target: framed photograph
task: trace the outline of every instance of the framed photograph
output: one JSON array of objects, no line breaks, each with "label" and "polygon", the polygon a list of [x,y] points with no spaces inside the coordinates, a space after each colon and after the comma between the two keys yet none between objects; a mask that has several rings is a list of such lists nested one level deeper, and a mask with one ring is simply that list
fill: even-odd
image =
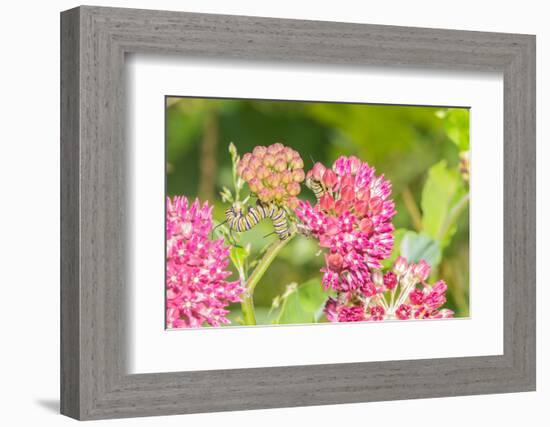
[{"label": "framed photograph", "polygon": [[535,36],[96,7],[84,6],[61,13],[61,244],[61,412],[81,420],[329,404],[535,390]]}]

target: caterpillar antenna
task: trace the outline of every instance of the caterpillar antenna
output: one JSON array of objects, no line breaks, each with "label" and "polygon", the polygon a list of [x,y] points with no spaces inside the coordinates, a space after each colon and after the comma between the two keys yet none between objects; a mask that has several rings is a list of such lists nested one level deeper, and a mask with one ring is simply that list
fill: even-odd
[{"label": "caterpillar antenna", "polygon": [[211,232],[211,237],[212,237],[215,230],[219,227],[227,223],[228,221],[227,219],[225,220],[214,227]]},{"label": "caterpillar antenna", "polygon": [[215,226],[213,230],[214,230],[219,227],[227,223],[228,221],[227,219],[217,225]]}]

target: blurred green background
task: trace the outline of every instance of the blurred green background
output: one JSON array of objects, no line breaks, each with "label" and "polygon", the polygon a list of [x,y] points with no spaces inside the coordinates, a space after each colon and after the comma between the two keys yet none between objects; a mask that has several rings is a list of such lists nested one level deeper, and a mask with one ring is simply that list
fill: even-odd
[{"label": "blurred green background", "polygon": [[[191,199],[197,197],[214,205],[214,218],[221,223],[228,205],[221,202],[219,192],[223,186],[232,187],[231,162],[227,149],[230,142],[234,143],[241,155],[257,146],[280,142],[302,153],[306,173],[317,160],[328,166],[340,155],[355,155],[367,162],[392,182],[397,212],[393,222],[397,230],[394,257],[409,243],[414,251],[427,252],[433,266],[432,279],[443,278],[449,286],[447,307],[455,311],[457,317],[469,316],[469,232],[468,209],[454,210],[457,200],[468,193],[468,185],[460,174],[460,152],[469,150],[469,110],[431,107],[253,100],[234,99],[166,98],[166,190],[168,196],[184,195]],[[289,284],[315,283],[320,280],[324,257],[317,255],[318,249],[314,241],[298,236],[282,252],[270,267],[255,291],[256,316],[259,324],[271,323],[277,312],[270,309],[275,298],[282,295]],[[263,237],[273,230],[269,221],[262,221],[258,226],[243,235],[243,241],[252,244],[252,256],[272,241],[276,236]],[[314,200],[312,193],[303,184],[300,198]],[[232,308],[231,318],[238,321],[240,310],[238,305]],[[297,319],[290,323],[302,323],[308,319]],[[450,222],[446,233],[439,232]]]}]

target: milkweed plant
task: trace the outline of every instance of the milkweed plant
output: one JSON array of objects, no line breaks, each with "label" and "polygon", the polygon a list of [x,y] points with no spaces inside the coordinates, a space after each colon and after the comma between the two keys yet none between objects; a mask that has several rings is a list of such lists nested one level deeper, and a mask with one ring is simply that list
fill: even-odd
[{"label": "milkweed plant", "polygon": [[[220,194],[222,201],[227,204],[224,218],[214,219],[208,202],[191,201],[184,196],[167,197],[166,213],[166,328],[215,327],[231,323],[228,316],[232,304],[239,303],[242,316],[238,318],[238,324],[255,325],[254,292],[272,263],[287,244],[294,239],[310,239],[318,246],[317,255],[325,260],[319,272],[320,280],[302,285],[289,284],[283,294],[274,299],[272,309],[282,312],[277,319],[281,319],[284,310],[296,310],[299,305],[289,303],[290,299],[313,285],[320,297],[314,310],[318,321],[345,322],[451,318],[454,314],[452,310],[445,308],[447,284],[438,278],[436,266],[441,256],[441,249],[451,239],[459,214],[468,204],[469,157],[467,150],[462,152],[456,173],[464,182],[454,193],[446,213],[434,219],[429,206],[439,202],[423,198],[425,233],[395,229],[392,220],[396,212],[391,182],[370,165],[353,156],[340,156],[331,166],[316,162],[306,173],[301,153],[281,143],[256,147],[250,152],[240,155],[232,142],[228,147],[232,162],[232,188],[224,187]],[[263,251],[253,255],[249,245],[241,243],[241,235],[254,228],[261,221],[270,221],[273,230],[272,243]],[[431,168],[423,193],[436,192],[438,183],[452,173],[443,162]],[[299,198],[303,190],[312,192],[314,203]],[[234,266],[235,275],[230,271],[230,263]]]}]

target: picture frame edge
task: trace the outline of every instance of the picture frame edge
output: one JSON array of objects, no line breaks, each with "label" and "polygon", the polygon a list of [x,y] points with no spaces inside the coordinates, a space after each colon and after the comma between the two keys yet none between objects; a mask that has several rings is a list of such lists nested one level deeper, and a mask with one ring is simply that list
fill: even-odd
[{"label": "picture frame edge", "polygon": [[[284,22],[293,27],[298,21],[266,18],[82,6],[61,13],[61,353],[61,413],[77,419],[97,419],[274,407],[343,403],[378,400],[358,384],[333,384],[339,391],[334,400],[315,398],[324,395],[314,388],[316,367],[258,368],[254,370],[306,372],[313,388],[295,384],[295,389],[307,393],[304,397],[264,400],[273,396],[261,389],[264,399],[253,399],[240,391],[240,399],[223,402],[207,402],[180,386],[162,383],[155,389],[154,380],[167,376],[162,374],[128,375],[124,372],[124,357],[121,350],[125,344],[124,309],[124,279],[120,273],[127,267],[124,260],[124,207],[117,206],[116,197],[124,194],[125,172],[112,170],[115,162],[124,165],[124,130],[108,121],[123,114],[124,108],[114,95],[124,98],[123,65],[125,55],[134,51],[154,52],[164,25],[191,26],[200,32],[201,20],[226,22],[243,18],[252,29],[256,20],[261,27]],[[320,33],[339,27],[354,33],[375,28],[377,34],[405,31],[411,39],[416,33],[423,43],[438,45],[438,38],[427,42],[420,34],[444,34],[459,40],[465,35],[480,42],[480,51],[495,49],[494,64],[483,63],[477,68],[474,60],[488,61],[477,56],[467,62],[466,69],[501,69],[505,77],[505,162],[513,173],[505,178],[505,228],[516,237],[509,245],[509,278],[505,281],[504,336],[505,356],[487,356],[483,362],[480,358],[431,359],[422,361],[376,362],[363,363],[364,368],[386,365],[390,367],[388,379],[399,371],[398,365],[424,368],[428,379],[430,362],[444,374],[452,371],[450,364],[477,361],[488,364],[478,369],[487,373],[485,380],[456,390],[453,395],[482,394],[486,389],[501,392],[528,391],[536,389],[535,300],[536,296],[534,262],[536,256],[535,191],[535,77],[536,36],[520,35],[493,33],[309,21],[299,21],[320,26]],[[249,380],[246,369],[230,374],[225,370],[174,374],[175,381],[190,380],[201,384],[201,375],[215,385],[216,374]],[[386,385],[382,400],[434,397],[435,387],[420,382],[421,387],[408,397],[396,386]],[[153,396],[163,389],[177,390],[167,404],[162,404]],[[359,48],[347,44],[344,54],[359,51],[369,41],[360,39]],[[330,365],[330,375],[336,376],[348,364]],[[105,190],[106,182],[116,182],[108,197],[98,192]],[[186,47],[169,45],[166,52],[184,52]],[[391,63],[391,54],[385,53],[383,64]],[[157,15],[171,22],[155,23]],[[438,63],[438,68],[449,64],[450,58]],[[155,33],[153,47],[146,39]],[[98,266],[103,260],[107,271],[101,271]],[[457,57],[464,60],[467,56],[462,50]],[[104,246],[109,238],[114,247]],[[113,218],[106,217],[105,212],[113,212]],[[398,41],[388,42],[393,46],[400,46]],[[518,197],[523,204],[515,208]],[[513,113],[517,119],[506,121]],[[107,330],[117,332],[108,337]],[[488,44],[481,47],[485,36]],[[524,223],[517,221],[521,213]],[[214,56],[220,53],[214,47]]]}]

